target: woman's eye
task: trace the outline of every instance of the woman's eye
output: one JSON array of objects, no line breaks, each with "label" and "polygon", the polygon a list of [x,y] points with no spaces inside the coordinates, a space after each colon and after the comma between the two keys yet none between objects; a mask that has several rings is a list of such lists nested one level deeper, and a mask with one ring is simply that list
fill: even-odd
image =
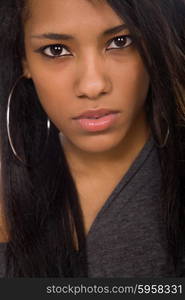
[{"label": "woman's eye", "polygon": [[[60,57],[67,56],[71,55],[70,51],[63,45],[61,44],[55,44],[51,45],[45,46],[37,50],[36,51],[36,52],[40,52],[46,56],[50,58],[56,58]],[[115,49],[120,49],[125,48],[129,46],[133,43],[132,39],[130,35],[122,35],[124,36],[120,36],[113,38],[109,44],[108,50]]]},{"label": "woman's eye", "polygon": [[110,50],[113,49],[117,49],[124,48],[130,46],[133,42],[133,41],[130,35],[122,35],[124,36],[114,37],[116,38],[112,39],[110,45],[109,43],[109,48],[106,49]]},{"label": "woman's eye", "polygon": [[41,49],[41,51],[43,54],[52,58],[64,56],[70,55],[71,54],[67,49],[67,48],[60,44],[55,44],[57,45],[53,45],[45,46],[45,47]]}]

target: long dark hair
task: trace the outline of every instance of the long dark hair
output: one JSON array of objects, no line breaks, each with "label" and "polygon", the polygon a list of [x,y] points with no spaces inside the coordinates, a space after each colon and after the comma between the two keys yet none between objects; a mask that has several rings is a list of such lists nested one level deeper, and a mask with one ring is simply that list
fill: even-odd
[{"label": "long dark hair", "polygon": [[[32,80],[22,80],[14,95],[11,113],[11,132],[17,150],[27,163],[27,167],[23,165],[14,157],[8,142],[6,127],[6,112],[8,96],[13,85],[17,79],[23,72],[21,62],[25,54],[24,49],[24,41],[23,22],[28,13],[25,7],[26,0],[1,0],[0,9],[0,113],[0,124],[3,202],[4,211],[8,232],[10,239],[6,249],[6,277],[88,277],[88,266],[86,254],[86,239],[81,209],[79,204],[78,193],[63,152],[58,136],[59,131],[52,122],[48,143],[43,152],[43,146],[46,140],[46,126],[47,116],[40,104]],[[127,24],[134,39],[135,44],[149,73],[151,82],[146,102],[147,116],[157,145],[162,144],[169,128],[170,133],[165,147],[158,147],[162,176],[161,194],[163,218],[169,243],[169,248],[174,260],[174,266],[178,268],[184,251],[185,231],[185,136],[184,132],[185,122],[185,6],[184,0],[106,0],[112,8]],[[78,249],[75,248],[74,233],[76,233]]]}]

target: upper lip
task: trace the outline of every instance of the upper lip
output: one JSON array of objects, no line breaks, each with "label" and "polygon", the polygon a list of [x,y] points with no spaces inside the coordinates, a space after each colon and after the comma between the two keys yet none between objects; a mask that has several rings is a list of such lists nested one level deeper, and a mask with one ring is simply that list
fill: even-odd
[{"label": "upper lip", "polygon": [[91,117],[98,118],[103,116],[106,115],[113,113],[117,113],[119,111],[107,109],[99,109],[97,110],[88,110],[82,113],[73,119],[78,119]]}]

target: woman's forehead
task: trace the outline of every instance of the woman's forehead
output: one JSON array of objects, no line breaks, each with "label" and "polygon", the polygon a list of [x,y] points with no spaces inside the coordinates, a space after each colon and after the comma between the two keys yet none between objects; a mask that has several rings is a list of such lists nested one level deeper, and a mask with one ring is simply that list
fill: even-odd
[{"label": "woman's forehead", "polygon": [[27,8],[29,11],[29,17],[28,21],[31,21],[33,25],[38,26],[38,24],[47,24],[48,27],[50,24],[56,24],[56,26],[59,24],[73,24],[78,22],[78,24],[89,25],[89,21],[93,21],[95,25],[101,21],[103,23],[109,23],[112,21],[119,21],[120,18],[115,12],[108,4],[106,1],[102,0],[57,0],[28,0],[27,4]]},{"label": "woman's forehead", "polygon": [[105,1],[101,1],[97,0],[92,2],[87,0],[29,0],[30,5],[29,9],[30,11],[30,16],[26,23],[26,30],[33,36],[40,36],[45,35],[48,33],[64,34],[72,36],[82,36],[83,38],[83,33],[87,34],[92,32],[96,35],[103,35],[103,33],[109,29],[122,25],[124,22]]}]

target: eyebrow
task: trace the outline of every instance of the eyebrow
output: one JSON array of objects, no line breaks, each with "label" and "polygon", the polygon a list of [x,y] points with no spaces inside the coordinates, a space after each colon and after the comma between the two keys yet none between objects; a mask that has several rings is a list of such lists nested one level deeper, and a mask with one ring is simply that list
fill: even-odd
[{"label": "eyebrow", "polygon": [[[31,38],[43,39],[58,40],[74,40],[75,38],[74,36],[66,34],[58,33],[43,33],[45,34],[37,35],[32,35]],[[128,28],[126,24],[122,24],[115,27],[111,28],[110,28],[104,31],[104,32],[100,35],[105,36],[113,34],[118,33],[123,30],[127,28]]]}]

